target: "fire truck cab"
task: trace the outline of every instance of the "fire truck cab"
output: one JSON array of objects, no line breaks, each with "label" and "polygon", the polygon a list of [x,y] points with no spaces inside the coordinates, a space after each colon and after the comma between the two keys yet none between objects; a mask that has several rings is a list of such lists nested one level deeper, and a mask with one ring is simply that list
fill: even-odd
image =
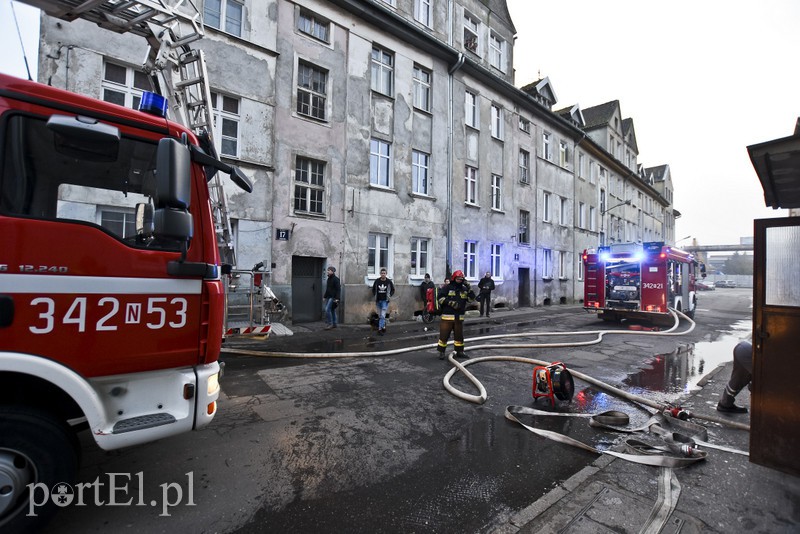
[{"label": "fire truck cab", "polygon": [[696,278],[699,272],[704,278],[704,270],[691,253],[658,242],[641,243],[623,243],[600,247],[596,251],[588,250],[582,255],[585,276],[584,287],[584,309],[596,312],[601,319],[608,321],[619,321],[623,319],[643,319],[655,323],[667,323],[672,321],[668,308],[680,311],[690,317],[694,316],[697,303]]}]

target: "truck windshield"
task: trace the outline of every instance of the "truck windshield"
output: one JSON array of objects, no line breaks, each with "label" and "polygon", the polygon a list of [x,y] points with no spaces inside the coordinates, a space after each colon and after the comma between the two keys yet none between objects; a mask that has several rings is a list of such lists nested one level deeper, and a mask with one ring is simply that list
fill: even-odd
[{"label": "truck windshield", "polygon": [[0,214],[52,220],[79,221],[95,224],[130,246],[179,250],[179,243],[161,239],[156,241],[136,234],[135,213],[137,203],[156,205],[155,174],[157,143],[123,136],[115,155],[98,158],[89,153],[83,158],[78,150],[58,151],[54,132],[48,129],[44,119],[14,113],[1,122],[2,152],[0,156]]}]

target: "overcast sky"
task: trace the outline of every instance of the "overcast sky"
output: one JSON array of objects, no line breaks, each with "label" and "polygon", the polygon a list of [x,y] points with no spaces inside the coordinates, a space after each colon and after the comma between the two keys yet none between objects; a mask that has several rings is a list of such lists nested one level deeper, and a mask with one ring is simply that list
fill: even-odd
[{"label": "overcast sky", "polygon": [[[514,47],[517,87],[547,75],[558,97],[557,110],[577,103],[584,109],[619,99],[623,117],[633,119],[639,150],[639,163],[648,167],[669,164],[675,187],[674,205],[683,215],[677,222],[676,240],[692,235],[702,244],[736,244],[741,237],[751,236],[754,218],[785,216],[785,212],[765,208],[762,190],[745,148],[749,145],[791,135],[800,112],[800,72],[796,57],[800,49],[800,0],[673,0],[667,3],[638,0],[507,0],[518,33]],[[0,72],[27,77],[9,0],[0,0]],[[38,37],[38,10],[14,2],[34,80]]]},{"label": "overcast sky", "polygon": [[796,65],[800,44],[800,0],[672,0],[666,3],[640,0],[507,0],[518,35],[514,48],[517,87],[546,76],[550,79],[558,99],[555,110],[578,103],[583,109],[619,99],[623,118],[633,118],[639,152],[639,163],[647,167],[669,164],[675,187],[674,207],[683,214],[676,224],[676,241],[691,234],[702,244],[735,244],[753,233],[753,219],[787,215],[787,211],[765,208],[763,192],[746,150],[748,145],[792,135],[800,110],[800,68]]}]

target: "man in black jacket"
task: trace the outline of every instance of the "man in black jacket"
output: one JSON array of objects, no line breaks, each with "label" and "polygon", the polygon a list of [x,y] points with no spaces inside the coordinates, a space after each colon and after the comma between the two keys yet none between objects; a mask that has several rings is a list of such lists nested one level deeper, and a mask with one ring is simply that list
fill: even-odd
[{"label": "man in black jacket", "polygon": [[341,288],[340,280],[335,274],[336,270],[334,266],[329,266],[327,270],[327,277],[326,290],[323,297],[325,300],[326,325],[325,330],[336,328],[337,324],[337,318],[336,309],[339,303]]},{"label": "man in black jacket", "polygon": [[495,284],[491,277],[491,272],[486,272],[485,276],[478,282],[480,306],[480,316],[484,316],[489,317],[491,308],[491,293],[495,288]]}]

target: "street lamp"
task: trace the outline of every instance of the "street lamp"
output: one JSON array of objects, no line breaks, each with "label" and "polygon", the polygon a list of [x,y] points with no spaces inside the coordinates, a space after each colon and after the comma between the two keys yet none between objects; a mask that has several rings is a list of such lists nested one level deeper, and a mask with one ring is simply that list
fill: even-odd
[{"label": "street lamp", "polygon": [[675,244],[676,245],[682,241],[692,238],[694,236],[689,235],[676,241]]},{"label": "street lamp", "polygon": [[[608,212],[618,207],[625,205],[631,205],[631,200],[630,199],[610,207],[602,211],[601,212],[601,225],[602,235],[605,241],[605,222],[604,215]],[[601,245],[605,245],[604,241]]]}]

